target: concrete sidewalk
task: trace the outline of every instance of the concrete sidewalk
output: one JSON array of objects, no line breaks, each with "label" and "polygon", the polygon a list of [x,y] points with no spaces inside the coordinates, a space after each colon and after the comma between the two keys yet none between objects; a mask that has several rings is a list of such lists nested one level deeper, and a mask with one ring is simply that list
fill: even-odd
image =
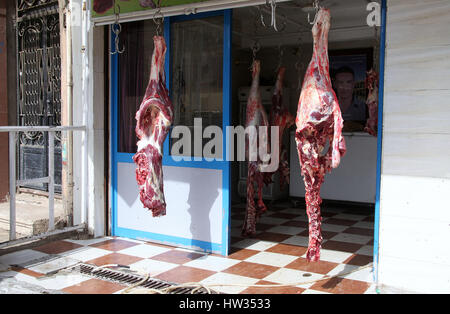
[{"label": "concrete sidewalk", "polygon": [[[48,209],[48,197],[29,193],[18,193],[16,196],[16,238],[25,237],[38,234],[47,231],[49,214]],[[9,201],[0,203],[0,243],[9,240],[10,216],[10,204]],[[55,226],[57,227],[64,215],[62,200],[54,198],[54,208]]]}]

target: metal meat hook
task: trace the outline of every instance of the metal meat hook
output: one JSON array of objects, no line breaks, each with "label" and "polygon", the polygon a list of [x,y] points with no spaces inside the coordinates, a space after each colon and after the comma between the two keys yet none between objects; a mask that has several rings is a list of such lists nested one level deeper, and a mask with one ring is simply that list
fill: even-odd
[{"label": "metal meat hook", "polygon": [[[281,31],[285,29],[286,23],[283,23],[283,28],[280,30],[279,30],[277,26],[276,15],[276,9],[277,3],[276,5],[276,0],[266,0],[266,5],[271,7],[271,23],[270,27],[273,27],[276,32]],[[261,14],[261,10],[258,6],[260,13],[261,24],[265,27],[267,27],[264,21],[264,17],[262,13]]]},{"label": "metal meat hook", "polygon": [[313,5],[314,10],[315,8],[315,14],[314,19],[311,23],[310,18],[310,13],[308,13],[308,22],[310,25],[314,25],[316,22],[317,18],[317,14],[319,10],[319,0],[314,0]]},{"label": "metal meat hook", "polygon": [[[276,32],[277,31],[278,31],[276,23],[276,0],[270,0],[271,12],[271,26],[273,26]],[[266,0],[266,4],[268,1],[269,0]]]},{"label": "metal meat hook", "polygon": [[252,52],[252,56],[253,56],[252,62],[249,68],[249,69],[251,72],[253,68],[253,64],[256,59],[257,52],[259,51],[261,47],[259,41],[257,40],[256,39],[252,48],[251,47]]},{"label": "metal meat hook", "polygon": [[[153,17],[153,21],[156,25],[156,35],[158,36],[160,35],[161,27],[162,23],[163,25],[164,20],[164,16],[161,11],[161,8],[157,8],[159,9],[154,13]],[[158,16],[159,14],[159,18]]]},{"label": "metal meat hook", "polygon": [[[119,21],[120,6],[115,4],[114,7],[115,20],[114,24],[111,25],[111,30],[115,35],[115,50],[112,52],[110,52],[111,55],[120,54],[124,53],[125,49],[124,45],[123,47],[120,51],[119,46],[119,35],[122,29],[122,27]],[[116,5],[118,8],[118,12],[116,12]]]},{"label": "metal meat hook", "polygon": [[157,9],[155,12],[153,16],[153,21],[156,25],[156,35],[158,36],[160,35],[161,27],[161,26],[164,22],[164,16],[162,12],[161,11],[161,0],[159,0],[157,5]]},{"label": "metal meat hook", "polygon": [[258,51],[259,51],[261,47],[259,41],[255,41],[255,42],[252,48],[253,60],[257,59],[256,58],[256,55]]},{"label": "metal meat hook", "polygon": [[276,74],[281,67],[282,67],[283,61],[284,50],[281,45],[282,44],[279,44],[277,49],[278,49],[279,56],[278,54],[279,59],[277,67],[275,70]]}]

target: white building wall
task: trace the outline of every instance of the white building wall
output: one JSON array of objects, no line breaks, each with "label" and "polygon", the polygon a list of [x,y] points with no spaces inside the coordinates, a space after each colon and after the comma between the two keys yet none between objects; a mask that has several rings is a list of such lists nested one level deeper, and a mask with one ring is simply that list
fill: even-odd
[{"label": "white building wall", "polygon": [[[104,89],[104,49],[105,41],[103,27],[94,27],[90,19],[90,0],[71,0],[72,23],[73,101],[73,125],[87,125],[87,138],[86,143],[80,133],[75,131],[73,142],[73,168],[74,192],[73,196],[74,208],[74,224],[86,223],[90,234],[97,236],[106,235],[105,224],[106,215],[104,186],[105,182],[104,160]],[[84,171],[84,148],[87,149],[87,171]],[[87,188],[87,199],[83,198],[83,188]],[[83,117],[86,108],[87,116]],[[84,18],[88,18],[84,25]],[[83,36],[87,37],[83,43]],[[82,57],[86,58],[84,63]]]},{"label": "white building wall", "polygon": [[[81,79],[82,75],[81,32],[82,0],[71,0],[71,4],[72,48],[73,91],[73,125],[83,125],[82,94],[82,83]],[[81,166],[81,139],[80,132],[74,132],[73,143],[73,179],[74,183],[73,192],[73,216],[75,225],[82,223],[81,188],[81,179],[82,175]]]},{"label": "white building wall", "polygon": [[450,292],[450,123],[450,0],[388,0],[383,126],[381,193],[380,207],[379,268],[378,278],[379,283],[404,289],[427,293]]}]

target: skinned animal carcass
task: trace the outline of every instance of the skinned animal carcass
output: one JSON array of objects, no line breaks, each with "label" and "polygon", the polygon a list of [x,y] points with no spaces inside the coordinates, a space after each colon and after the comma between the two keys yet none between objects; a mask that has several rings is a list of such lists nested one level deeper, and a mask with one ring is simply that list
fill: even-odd
[{"label": "skinned animal carcass", "polygon": [[[328,9],[320,8],[317,15],[312,31],[314,43],[313,55],[305,75],[298,105],[296,120],[296,133],[295,137],[302,175],[304,176],[306,209],[309,221],[309,242],[306,257],[308,261],[318,261],[320,257],[320,251],[322,242],[320,205],[322,201],[320,197],[320,190],[325,174],[338,166],[341,158],[346,152],[345,140],[342,135],[343,122],[341,112],[335,92],[333,91],[329,72],[328,47],[328,34],[330,27],[330,13]],[[324,152],[327,142],[329,146],[328,151]]]},{"label": "skinned animal carcass", "polygon": [[[254,60],[252,66],[252,83],[249,94],[246,110],[246,129],[253,126],[259,134],[259,126],[266,127],[266,132],[261,132],[263,136],[259,138],[259,144],[256,136],[246,136],[246,157],[248,161],[247,192],[247,199],[246,214],[242,230],[242,236],[251,236],[255,234],[256,230],[256,221],[267,209],[262,199],[262,191],[263,185],[270,183],[270,177],[267,172],[263,172],[261,168],[263,163],[258,154],[258,144],[267,146],[265,152],[268,152],[268,134],[267,129],[269,126],[267,115],[261,101],[259,86],[260,64],[260,60]],[[258,199],[255,204],[255,192],[254,183],[258,188]],[[252,156],[257,156],[254,160],[250,160]]]},{"label": "skinned animal carcass", "polygon": [[270,121],[270,126],[275,126],[279,127],[279,136],[278,140],[279,148],[279,166],[278,170],[280,174],[280,189],[283,189],[285,185],[289,184],[289,171],[290,173],[287,149],[283,143],[283,138],[284,132],[290,128],[295,123],[295,118],[283,104],[283,81],[286,69],[285,67],[280,67],[277,72],[277,77],[272,98],[272,105],[269,117]]},{"label": "skinned animal carcass", "polygon": [[377,136],[378,116],[378,87],[379,77],[377,72],[372,69],[367,72],[365,83],[366,87],[368,90],[368,94],[367,98],[366,103],[368,109],[369,117],[366,122],[364,130],[368,133],[373,136]]},{"label": "skinned animal carcass", "polygon": [[136,117],[137,123],[135,131],[138,138],[137,147],[137,153],[132,157],[137,166],[136,173],[136,177],[140,193],[140,199],[144,207],[152,211],[153,216],[161,216],[166,214],[166,204],[164,196],[162,162],[162,147],[173,121],[173,105],[168,95],[168,91],[165,84],[164,64],[166,49],[164,37],[160,36],[154,36],[154,49],[152,57],[150,79],[142,102],[139,109],[136,113]]}]

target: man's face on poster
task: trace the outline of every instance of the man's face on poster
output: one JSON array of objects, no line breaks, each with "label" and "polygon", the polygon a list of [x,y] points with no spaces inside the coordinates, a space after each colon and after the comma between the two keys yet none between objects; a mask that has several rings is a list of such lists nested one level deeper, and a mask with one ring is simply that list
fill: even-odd
[{"label": "man's face on poster", "polygon": [[352,98],[354,86],[355,86],[354,77],[352,73],[343,72],[341,73],[336,74],[335,81],[335,85],[339,98],[343,98],[345,99]]}]

